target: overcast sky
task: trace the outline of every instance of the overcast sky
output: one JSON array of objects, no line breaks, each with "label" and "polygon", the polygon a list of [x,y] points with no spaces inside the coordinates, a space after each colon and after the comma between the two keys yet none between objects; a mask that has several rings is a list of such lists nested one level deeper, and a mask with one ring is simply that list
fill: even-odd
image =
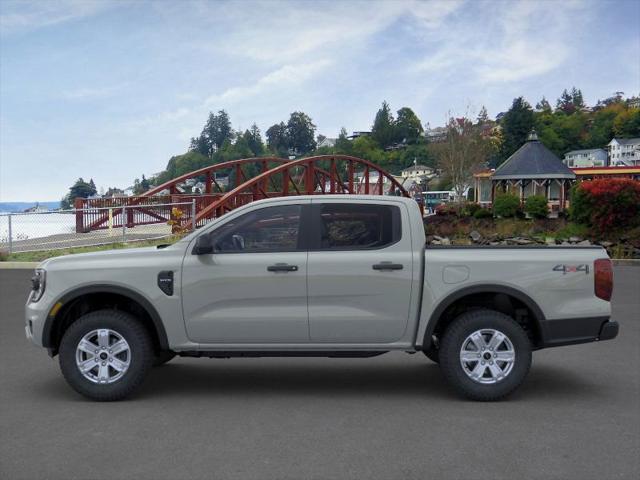
[{"label": "overcast sky", "polygon": [[287,119],[290,112],[301,109],[310,115],[323,135],[336,137],[342,125],[349,130],[368,130],[382,100],[387,100],[394,111],[408,105],[431,127],[444,124],[447,111],[462,115],[469,104],[475,112],[485,104],[491,117],[508,108],[513,98],[522,94],[534,105],[544,94],[553,103],[564,88],[580,87],[588,104],[619,90],[634,96],[640,91],[640,2],[476,2],[272,2],[233,2],[141,1],[93,2],[82,0],[0,1],[0,201],[58,200],[78,177],[93,178],[98,187],[131,186],[133,178],[162,171],[171,155],[185,153],[190,137],[199,134],[209,110],[227,109],[235,128],[247,128],[255,121],[263,132],[272,124]]}]

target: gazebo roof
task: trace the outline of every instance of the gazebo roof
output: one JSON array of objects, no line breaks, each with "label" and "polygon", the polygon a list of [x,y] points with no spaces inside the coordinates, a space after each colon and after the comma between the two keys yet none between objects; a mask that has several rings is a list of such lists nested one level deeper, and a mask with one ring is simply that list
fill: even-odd
[{"label": "gazebo roof", "polygon": [[552,152],[548,149],[539,141],[535,131],[532,131],[527,141],[498,168],[492,176],[492,179],[499,180],[524,179],[575,179],[575,173],[570,169]]}]

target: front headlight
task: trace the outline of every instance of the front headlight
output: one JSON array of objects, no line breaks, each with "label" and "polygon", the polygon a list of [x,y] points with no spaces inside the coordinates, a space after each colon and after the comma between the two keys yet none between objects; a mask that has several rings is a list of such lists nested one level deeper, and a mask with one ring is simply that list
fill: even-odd
[{"label": "front headlight", "polygon": [[31,280],[32,282],[32,291],[30,301],[32,302],[36,302],[40,300],[44,293],[46,285],[46,271],[43,269],[36,269],[34,275]]}]

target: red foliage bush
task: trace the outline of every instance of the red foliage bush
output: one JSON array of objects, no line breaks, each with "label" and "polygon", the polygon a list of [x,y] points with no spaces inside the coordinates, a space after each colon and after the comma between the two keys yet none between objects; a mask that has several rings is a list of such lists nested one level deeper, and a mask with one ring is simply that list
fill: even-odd
[{"label": "red foliage bush", "polygon": [[590,225],[602,234],[609,230],[629,229],[640,225],[640,182],[629,179],[613,178],[615,179],[600,179],[582,182],[574,187],[571,200],[571,218],[578,222]]}]

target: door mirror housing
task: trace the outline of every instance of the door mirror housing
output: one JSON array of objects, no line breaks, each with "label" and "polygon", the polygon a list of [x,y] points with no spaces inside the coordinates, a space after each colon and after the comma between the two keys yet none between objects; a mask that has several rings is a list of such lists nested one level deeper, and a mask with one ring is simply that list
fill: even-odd
[{"label": "door mirror housing", "polygon": [[199,255],[210,254],[214,253],[213,245],[211,243],[210,235],[204,234],[199,236],[196,240],[196,242],[192,252],[195,255]]}]

